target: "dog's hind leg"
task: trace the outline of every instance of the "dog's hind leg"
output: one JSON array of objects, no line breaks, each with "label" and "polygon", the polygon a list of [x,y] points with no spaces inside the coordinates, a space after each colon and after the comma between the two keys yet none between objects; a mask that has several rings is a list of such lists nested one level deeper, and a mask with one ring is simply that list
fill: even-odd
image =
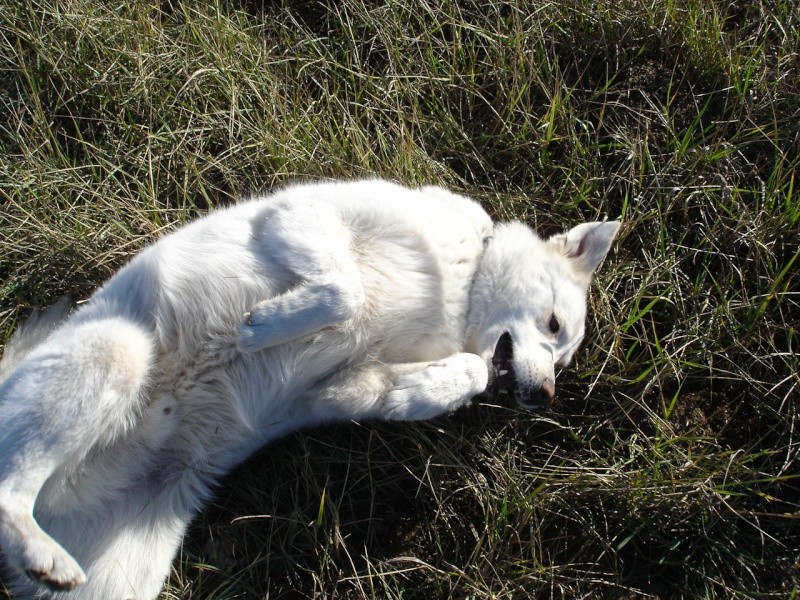
[{"label": "dog's hind leg", "polygon": [[296,339],[346,321],[356,315],[364,303],[365,296],[360,273],[351,253],[351,234],[331,206],[325,203],[303,202],[288,204],[280,204],[261,216],[262,228],[258,231],[257,253],[283,272],[289,288],[285,293],[261,301],[246,315],[240,329],[238,348],[245,352],[254,352]]},{"label": "dog's hind leg", "polygon": [[118,318],[106,318],[96,320],[84,319],[64,325],[21,360],[0,387],[0,547],[10,565],[17,568],[42,585],[57,590],[68,590],[85,582],[84,572],[69,553],[39,527],[33,515],[33,509],[43,485],[57,473],[68,487],[68,478],[92,450],[110,444],[120,435],[134,426],[141,412],[140,393],[150,367],[152,348],[150,337],[138,326]]}]

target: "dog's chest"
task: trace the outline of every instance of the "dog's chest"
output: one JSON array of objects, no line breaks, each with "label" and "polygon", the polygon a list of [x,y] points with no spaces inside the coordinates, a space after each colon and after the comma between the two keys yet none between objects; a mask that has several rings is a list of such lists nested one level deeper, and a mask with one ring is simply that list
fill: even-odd
[{"label": "dog's chest", "polygon": [[372,348],[372,354],[387,362],[410,362],[439,359],[461,350],[464,342],[470,287],[483,250],[482,238],[477,232],[464,228],[435,229],[428,224],[413,223],[413,227],[383,233],[381,237],[357,236],[357,262],[361,272],[367,300],[364,313],[363,328]]}]

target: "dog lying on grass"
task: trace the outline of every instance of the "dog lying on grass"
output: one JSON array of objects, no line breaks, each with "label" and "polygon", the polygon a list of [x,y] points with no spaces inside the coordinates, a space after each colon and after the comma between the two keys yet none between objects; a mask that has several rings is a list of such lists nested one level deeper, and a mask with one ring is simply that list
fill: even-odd
[{"label": "dog lying on grass", "polygon": [[587,291],[592,274],[607,253],[620,224],[612,222],[584,223],[544,241],[521,223],[494,224],[477,203],[434,186],[411,190],[382,180],[295,186],[209,215],[161,239],[135,257],[71,316],[65,302],[28,321],[8,344],[0,369],[0,548],[13,573],[11,586],[22,597],[144,599],[157,597],[188,524],[212,493],[216,481],[262,446],[290,432],[327,422],[377,419],[418,420],[449,413],[483,393],[509,392],[524,409],[548,402],[555,396],[555,365],[567,365],[584,336]]}]

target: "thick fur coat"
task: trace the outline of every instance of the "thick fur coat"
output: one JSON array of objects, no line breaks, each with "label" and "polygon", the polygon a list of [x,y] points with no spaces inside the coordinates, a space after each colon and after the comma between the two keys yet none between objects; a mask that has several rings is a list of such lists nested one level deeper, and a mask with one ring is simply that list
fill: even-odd
[{"label": "thick fur coat", "polygon": [[139,254],[71,315],[63,303],[29,321],[8,345],[0,371],[0,550],[14,574],[12,584],[20,597],[62,595],[71,599],[150,599],[159,593],[188,524],[209,497],[217,480],[263,445],[294,430],[333,421],[381,419],[426,419],[453,411],[481,393],[508,390],[524,408],[551,400],[555,392],[555,366],[568,363],[583,337],[587,289],[618,228],[618,223],[587,223],[544,241],[522,223],[495,224],[475,202],[434,186],[411,190],[382,180],[295,186],[209,215],[168,235]]}]

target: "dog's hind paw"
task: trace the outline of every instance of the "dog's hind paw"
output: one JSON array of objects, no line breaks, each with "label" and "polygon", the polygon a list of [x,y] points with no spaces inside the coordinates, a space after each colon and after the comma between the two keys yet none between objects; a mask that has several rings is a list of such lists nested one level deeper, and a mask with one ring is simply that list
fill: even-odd
[{"label": "dog's hind paw", "polygon": [[24,570],[25,574],[33,581],[48,588],[49,590],[57,592],[66,592],[82,585],[86,579],[81,570],[80,576],[76,576],[73,572],[65,573],[59,573],[54,570],[46,572],[31,570]]},{"label": "dog's hind paw", "polygon": [[48,552],[37,552],[34,560],[27,560],[23,567],[23,571],[27,577],[39,584],[44,586],[53,591],[69,591],[86,583],[86,575],[74,559],[61,548],[48,548]]},{"label": "dog's hind paw", "polygon": [[54,540],[41,530],[30,516],[15,518],[15,523],[9,528],[7,520],[3,532],[3,549],[10,564],[20,570],[32,581],[53,591],[67,591],[83,585],[86,581],[86,575],[75,559]]}]

